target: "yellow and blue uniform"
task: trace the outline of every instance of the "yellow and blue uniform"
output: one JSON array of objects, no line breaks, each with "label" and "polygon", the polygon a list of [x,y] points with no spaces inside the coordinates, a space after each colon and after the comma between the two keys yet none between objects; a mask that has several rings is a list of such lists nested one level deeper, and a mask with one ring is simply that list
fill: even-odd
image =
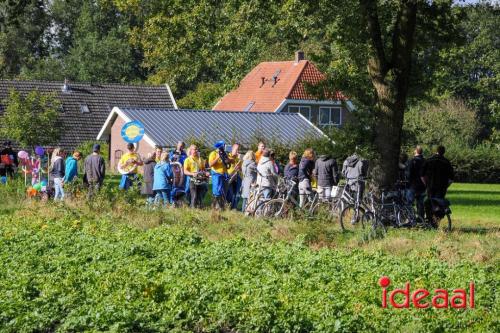
[{"label": "yellow and blue uniform", "polygon": [[229,179],[233,179],[233,181],[229,184],[226,199],[231,205],[231,209],[236,209],[237,207],[240,196],[239,195],[240,189],[242,182],[242,176],[241,169],[236,171],[238,175],[234,176],[236,166],[241,165],[240,160],[238,154],[233,156],[232,153],[228,153],[228,156],[232,161],[228,170],[228,175]]},{"label": "yellow and blue uniform", "polygon": [[[212,183],[212,192],[215,197],[220,197],[225,195],[224,190],[225,184],[227,177],[227,169],[223,162],[219,159],[216,163],[212,165],[211,169]],[[209,164],[212,164],[219,156],[219,150],[215,150],[210,153],[209,158]]]}]

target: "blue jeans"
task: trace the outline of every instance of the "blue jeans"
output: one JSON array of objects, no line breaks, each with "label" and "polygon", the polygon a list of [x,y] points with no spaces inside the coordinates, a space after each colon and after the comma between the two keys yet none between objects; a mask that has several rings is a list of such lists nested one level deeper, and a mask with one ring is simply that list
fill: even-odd
[{"label": "blue jeans", "polygon": [[424,217],[424,202],[425,196],[426,196],[424,191],[420,192],[415,190],[416,189],[409,188],[407,191],[407,200],[409,204],[413,205],[413,204],[416,199],[417,214],[423,219]]},{"label": "blue jeans", "polygon": [[227,198],[227,202],[231,204],[231,209],[236,209],[238,204],[239,198],[240,198],[239,194],[242,182],[240,177],[236,175],[236,179],[228,186]]},{"label": "blue jeans", "polygon": [[225,188],[227,175],[225,174],[221,174],[217,173],[212,170],[211,172],[212,178],[212,193],[214,197],[225,197]]},{"label": "blue jeans", "polygon": [[61,201],[64,200],[64,192],[62,184],[63,178],[54,178],[54,186],[55,192],[54,197],[54,201],[61,200]]},{"label": "blue jeans", "polygon": [[273,195],[274,191],[272,188],[263,188],[262,192],[264,199],[271,199]]},{"label": "blue jeans", "polygon": [[165,206],[165,207],[171,202],[170,191],[171,190],[166,189],[162,189],[160,190],[156,190],[154,191],[156,195],[155,196],[155,204],[157,204],[161,201],[163,200],[163,206]]},{"label": "blue jeans", "polygon": [[248,199],[249,198],[242,198],[242,207],[241,211],[244,212],[245,212],[245,209],[247,205]]},{"label": "blue jeans", "polygon": [[134,181],[137,180],[137,174],[128,174],[126,175],[122,175],[121,182],[120,180],[119,188],[123,190],[127,190],[132,186]]}]

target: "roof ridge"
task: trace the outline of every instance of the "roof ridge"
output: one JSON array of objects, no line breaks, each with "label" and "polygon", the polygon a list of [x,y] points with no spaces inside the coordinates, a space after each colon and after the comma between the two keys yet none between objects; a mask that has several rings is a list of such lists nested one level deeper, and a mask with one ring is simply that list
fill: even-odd
[{"label": "roof ridge", "polygon": [[[121,110],[142,110],[165,111],[170,111],[168,112],[177,111],[184,111],[197,112],[218,113],[216,114],[223,113],[235,113],[240,114],[244,112],[235,110],[223,110],[219,111],[207,109],[182,109],[168,108],[144,107],[136,106],[138,107],[130,106],[126,106],[122,107],[118,105],[114,105]],[[263,114],[267,115],[271,114],[276,115],[286,115],[284,116],[294,115],[294,113],[278,113],[266,111],[253,111],[251,112],[245,112],[248,114]]]},{"label": "roof ridge", "polygon": [[[142,87],[165,87],[165,84],[159,84],[155,85],[144,82],[138,82],[140,83],[134,82],[127,83],[117,82],[107,82],[81,81],[74,81],[68,80],[69,85],[73,84],[95,86],[119,86]],[[33,80],[11,79],[6,79],[0,78],[0,82],[8,82],[31,83],[43,83],[58,84],[63,85],[65,81],[47,80]]]}]

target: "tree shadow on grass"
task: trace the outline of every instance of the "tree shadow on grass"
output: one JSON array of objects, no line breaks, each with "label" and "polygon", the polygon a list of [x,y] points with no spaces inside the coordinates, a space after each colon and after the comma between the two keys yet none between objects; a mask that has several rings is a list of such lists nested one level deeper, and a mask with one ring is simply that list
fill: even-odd
[{"label": "tree shadow on grass", "polygon": [[500,228],[498,227],[489,227],[491,228],[485,227],[453,227],[453,231],[461,233],[472,234],[483,234],[481,235],[487,234],[491,234],[495,233],[500,232]]},{"label": "tree shadow on grass", "polygon": [[451,207],[456,206],[454,205],[469,206],[489,206],[493,207],[500,206],[500,200],[491,199],[475,198],[468,198],[460,197],[458,198],[448,197],[451,203]]},{"label": "tree shadow on grass", "polygon": [[457,195],[461,195],[459,196],[466,195],[487,195],[500,196],[500,191],[494,191],[488,190],[484,191],[478,190],[449,190],[448,193],[448,195],[453,195],[451,196]]}]

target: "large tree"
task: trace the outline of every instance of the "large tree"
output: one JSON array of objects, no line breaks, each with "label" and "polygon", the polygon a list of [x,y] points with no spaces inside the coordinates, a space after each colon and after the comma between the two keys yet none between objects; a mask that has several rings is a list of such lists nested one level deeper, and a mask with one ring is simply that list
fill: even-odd
[{"label": "large tree", "polygon": [[18,1],[10,0],[0,1],[0,75],[3,77],[12,77],[18,74],[22,68],[29,66],[38,60],[47,55],[47,41],[45,37],[49,27],[49,22],[48,15],[46,11],[46,4],[44,0],[26,0]]}]

